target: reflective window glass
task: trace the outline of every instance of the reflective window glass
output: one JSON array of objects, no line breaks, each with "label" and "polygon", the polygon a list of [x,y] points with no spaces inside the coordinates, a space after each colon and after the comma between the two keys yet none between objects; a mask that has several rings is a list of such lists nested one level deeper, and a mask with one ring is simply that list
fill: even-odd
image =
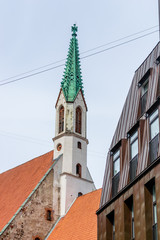
[{"label": "reflective window glass", "polygon": [[157,222],[157,206],[155,204],[153,207],[154,214],[153,212],[154,217],[153,221],[154,219],[153,223],[156,224]]},{"label": "reflective window glass", "polygon": [[153,202],[157,201],[156,200],[155,185],[153,185],[152,194],[153,198]]},{"label": "reflective window glass", "polygon": [[133,159],[138,153],[138,139],[132,143],[131,146],[131,159]]},{"label": "reflective window glass", "polygon": [[118,150],[113,156],[113,160],[116,160],[117,156],[118,158],[120,154],[120,150]]},{"label": "reflective window glass", "polygon": [[159,119],[157,119],[159,118],[155,119],[155,121],[153,121],[150,125],[150,135],[151,141],[159,132]]},{"label": "reflective window glass", "polygon": [[144,84],[142,86],[142,97],[148,90],[148,80],[146,80]]},{"label": "reflective window glass", "polygon": [[158,116],[158,109],[150,115],[150,121],[151,123],[153,119],[157,116]]},{"label": "reflective window glass", "polygon": [[116,161],[115,160],[113,164],[114,166],[113,173],[114,177],[120,170],[120,158],[119,157]]},{"label": "reflective window glass", "polygon": [[130,142],[133,142],[138,136],[138,131],[136,131],[130,138]]}]

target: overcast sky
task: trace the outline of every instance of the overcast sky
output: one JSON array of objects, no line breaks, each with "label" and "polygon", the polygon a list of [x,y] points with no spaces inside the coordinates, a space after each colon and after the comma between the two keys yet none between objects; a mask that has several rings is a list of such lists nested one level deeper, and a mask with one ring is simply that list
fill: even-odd
[{"label": "overcast sky", "polygon": [[[93,48],[97,49],[81,55],[81,57],[112,47],[138,37],[152,32],[158,30],[158,0],[71,0],[9,0],[0,0],[0,81],[34,69],[66,58],[71,36],[71,27],[75,22],[78,26],[78,37],[80,53],[84,52]],[[88,165],[97,188],[101,187],[107,153],[128,91],[135,71],[144,60],[157,43],[160,35],[156,32],[147,36],[89,57],[81,60],[81,64],[84,87],[85,97],[88,107],[88,137],[89,141],[88,150]],[[60,88],[60,83],[63,75],[64,67],[59,67],[47,72],[9,84],[0,86],[0,172],[5,171],[53,149],[52,137],[54,137],[55,117],[55,105]],[[98,48],[100,46],[136,33],[141,31],[141,33],[105,46]],[[63,61],[40,70],[42,70],[65,63]],[[142,31],[150,28],[150,30],[143,32]]]}]

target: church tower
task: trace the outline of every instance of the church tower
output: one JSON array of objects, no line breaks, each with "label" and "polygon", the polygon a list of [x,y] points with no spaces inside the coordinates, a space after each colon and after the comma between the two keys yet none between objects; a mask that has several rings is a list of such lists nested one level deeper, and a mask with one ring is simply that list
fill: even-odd
[{"label": "church tower", "polygon": [[70,41],[69,49],[65,66],[63,78],[61,83],[61,87],[57,101],[55,106],[56,110],[55,137],[53,138],[54,144],[54,159],[62,155],[62,171],[60,175],[61,197],[60,201],[61,215],[65,214],[65,213],[70,205],[77,196],[95,190],[95,187],[87,166],[87,146],[88,142],[87,137],[87,106],[84,98],[84,94],[82,78],[81,73],[79,51],[78,47],[77,32],[77,27],[75,24],[72,28],[72,37]]}]

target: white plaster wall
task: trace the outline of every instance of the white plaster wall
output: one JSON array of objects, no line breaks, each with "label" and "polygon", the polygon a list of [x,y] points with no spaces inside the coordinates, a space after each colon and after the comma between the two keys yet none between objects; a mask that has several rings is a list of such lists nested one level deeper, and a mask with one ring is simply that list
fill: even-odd
[{"label": "white plaster wall", "polygon": [[65,208],[66,204],[66,197],[68,193],[67,194],[66,184],[67,186],[66,181],[66,175],[62,175],[60,179],[61,188],[60,201],[60,216],[63,216],[64,215],[66,211],[66,206]]},{"label": "white plaster wall", "polygon": [[[61,154],[63,154],[62,172],[68,172],[68,173],[76,175],[76,166],[78,163],[81,164],[82,168],[82,178],[87,178],[87,145],[86,141],[80,139],[74,136],[64,136],[56,140],[55,141],[55,147],[54,154],[55,158]],[[57,150],[57,146],[58,144],[62,144],[62,148],[61,151],[59,151]],[[82,143],[81,144],[82,148],[80,150],[77,146],[78,141]]]},{"label": "white plaster wall", "polygon": [[80,192],[83,194],[89,193],[90,192],[96,189],[94,183],[92,182],[87,181],[81,178],[80,178],[66,174],[63,174],[61,177],[61,183],[63,187],[62,186],[61,209],[61,215],[64,215],[65,213],[68,209],[74,200],[74,199],[78,197],[78,192]]},{"label": "white plaster wall", "polygon": [[[72,172],[75,176],[76,174],[76,166],[78,163],[81,164],[82,170],[82,175],[81,173],[82,178],[86,178],[87,174],[86,176],[87,164],[87,145],[86,141],[80,139],[76,137],[73,137],[73,155]],[[78,141],[81,142],[81,148],[80,150],[77,146]]]},{"label": "white plaster wall", "polygon": [[53,206],[54,214],[55,216],[59,216],[60,214],[60,206],[61,188],[60,179],[60,175],[62,172],[62,166],[63,156],[60,157],[60,158],[54,166],[53,169]]}]

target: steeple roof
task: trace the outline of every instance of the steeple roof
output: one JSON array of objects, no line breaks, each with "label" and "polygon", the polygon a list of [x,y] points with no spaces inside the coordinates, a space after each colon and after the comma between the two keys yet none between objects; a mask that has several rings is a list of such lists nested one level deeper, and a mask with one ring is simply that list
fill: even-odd
[{"label": "steeple roof", "polygon": [[78,46],[77,33],[78,28],[75,23],[71,28],[72,32],[72,37],[70,41],[70,44],[66,62],[65,66],[64,73],[61,84],[62,89],[66,99],[66,101],[70,101],[73,102],[79,90],[81,89],[83,94],[84,94],[83,89],[83,84],[82,80],[80,63],[79,50]]}]

